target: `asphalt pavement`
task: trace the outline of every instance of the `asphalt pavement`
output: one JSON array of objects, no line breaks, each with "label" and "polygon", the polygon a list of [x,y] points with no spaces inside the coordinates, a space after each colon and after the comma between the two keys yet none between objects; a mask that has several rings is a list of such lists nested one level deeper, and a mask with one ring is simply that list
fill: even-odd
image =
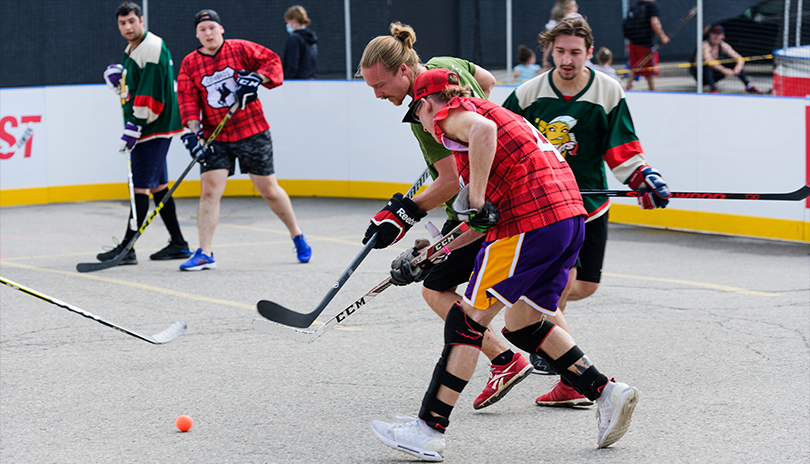
[{"label": "asphalt pavement", "polygon": [[[383,205],[383,201],[293,197],[294,211],[315,252],[309,264],[298,264],[287,230],[260,198],[225,198],[213,245],[218,270],[188,273],[177,270],[182,261],[150,261],[148,255],[164,246],[169,235],[158,217],[135,245],[139,263],[80,275],[75,264],[94,261],[97,253],[123,235],[129,207],[125,200],[0,208],[0,275],[132,330],[154,335],[180,318],[189,324],[185,334],[166,345],[152,345],[5,286],[0,291],[0,458],[3,463],[381,463],[417,461],[378,442],[369,423],[401,414],[415,416],[442,347],[442,323],[422,300],[419,285],[387,290],[309,346],[252,330],[256,302],[264,298],[303,312],[311,311],[362,247],[360,241],[368,220]],[[628,434],[610,448],[598,450],[595,408],[559,409],[537,407],[533,399],[550,389],[555,377],[532,375],[493,406],[475,412],[471,403],[485,385],[489,367],[484,356],[450,419],[445,463],[629,463],[742,462],[807,463],[810,459],[810,245],[668,231],[611,224],[602,285],[593,297],[569,304],[566,313],[575,341],[604,374],[640,388],[641,396]],[[393,248],[372,251],[319,319],[327,320],[387,276],[390,261],[427,231],[420,224]],[[187,241],[196,248],[196,199],[179,199],[178,214]],[[182,413],[194,418],[190,432],[178,432],[173,422]],[[436,210],[428,218],[439,227],[444,215]],[[492,325],[503,326],[501,314]]]}]

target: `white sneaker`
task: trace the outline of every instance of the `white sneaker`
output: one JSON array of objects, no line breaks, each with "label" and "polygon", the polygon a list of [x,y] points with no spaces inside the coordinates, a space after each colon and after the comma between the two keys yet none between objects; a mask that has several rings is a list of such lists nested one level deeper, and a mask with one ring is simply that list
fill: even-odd
[{"label": "white sneaker", "polygon": [[628,430],[633,412],[638,402],[640,392],[635,388],[623,383],[618,383],[611,379],[605,386],[601,395],[596,401],[597,405],[596,417],[598,422],[598,448],[605,448],[619,440]]},{"label": "white sneaker", "polygon": [[373,421],[371,427],[377,438],[388,446],[407,453],[426,461],[444,461],[443,454],[445,448],[444,435],[426,425],[423,420],[405,416],[396,416],[397,419],[407,420],[406,422],[390,423],[379,421]]}]

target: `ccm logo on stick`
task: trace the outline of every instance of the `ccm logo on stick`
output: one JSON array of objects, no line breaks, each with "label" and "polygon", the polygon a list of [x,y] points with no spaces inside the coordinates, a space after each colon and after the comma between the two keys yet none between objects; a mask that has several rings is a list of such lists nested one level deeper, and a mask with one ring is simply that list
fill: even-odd
[{"label": "ccm logo on stick", "polygon": [[19,138],[17,138],[6,130],[7,124],[14,128],[20,124],[41,123],[41,115],[36,115],[32,116],[21,116],[19,123],[16,117],[12,116],[7,116],[0,119],[0,139],[8,144],[10,151],[5,153],[0,152],[0,159],[9,159],[20,149],[22,145],[25,145],[25,149],[24,158],[31,158],[33,133],[33,129],[28,126]]}]

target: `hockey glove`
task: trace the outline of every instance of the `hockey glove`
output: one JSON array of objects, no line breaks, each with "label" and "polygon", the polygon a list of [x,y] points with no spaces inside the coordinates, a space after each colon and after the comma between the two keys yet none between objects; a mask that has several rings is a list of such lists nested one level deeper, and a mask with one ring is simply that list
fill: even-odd
[{"label": "hockey glove", "polygon": [[423,262],[421,266],[412,267],[410,261],[419,255],[422,249],[430,245],[429,241],[425,239],[417,239],[414,244],[414,247],[407,250],[397,257],[391,264],[391,275],[390,282],[395,285],[400,286],[404,286],[414,282],[419,282],[425,279],[434,266],[434,263],[427,261]]},{"label": "hockey glove", "polygon": [[480,211],[472,212],[469,220],[465,221],[471,229],[481,233],[485,233],[496,224],[499,218],[499,213],[494,204],[490,202],[486,202]]},{"label": "hockey glove", "polygon": [[200,138],[202,137],[202,131],[195,133],[187,133],[181,136],[184,145],[189,152],[192,158],[200,162],[204,160],[206,156],[206,150],[202,146],[200,142]]},{"label": "hockey glove", "polygon": [[259,73],[240,70],[237,74],[236,80],[237,86],[235,90],[235,96],[237,101],[240,105],[240,109],[244,110],[247,104],[257,100],[258,96],[258,89],[263,80],[262,76]]},{"label": "hockey glove", "polygon": [[122,77],[123,69],[122,65],[118,64],[114,64],[107,67],[104,73],[104,77],[107,87],[114,91],[118,93],[120,82]]},{"label": "hockey glove", "polygon": [[379,249],[385,248],[400,240],[411,227],[427,215],[427,212],[420,211],[418,206],[409,198],[403,197],[402,193],[396,193],[384,208],[372,218],[366,231],[362,243],[366,244],[371,237],[378,232],[377,240],[374,248]]},{"label": "hockey glove", "polygon": [[141,132],[142,128],[132,123],[126,123],[121,139],[119,148],[119,152],[123,153],[127,151],[130,151],[134,148],[142,134]]},{"label": "hockey glove", "polygon": [[665,208],[668,204],[668,200],[672,195],[671,191],[658,171],[648,165],[645,165],[640,167],[635,171],[631,175],[627,183],[630,188],[640,192],[641,194],[638,198],[639,203],[643,209]]}]

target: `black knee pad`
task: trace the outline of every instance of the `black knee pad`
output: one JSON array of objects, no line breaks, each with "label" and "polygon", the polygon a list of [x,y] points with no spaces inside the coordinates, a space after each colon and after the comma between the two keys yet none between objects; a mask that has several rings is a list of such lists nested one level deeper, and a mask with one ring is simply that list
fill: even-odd
[{"label": "black knee pad", "polygon": [[514,345],[519,348],[530,353],[536,353],[547,358],[544,353],[540,350],[540,346],[550,332],[556,325],[544,319],[539,322],[513,332],[509,331],[504,327],[502,331],[504,337]]},{"label": "black knee pad", "polygon": [[[481,348],[486,327],[482,326],[470,318],[461,309],[457,302],[450,310],[446,319],[444,337],[445,345],[442,351],[442,355],[435,367],[430,385],[424,397],[419,414],[420,418],[433,428],[443,432],[449,424],[448,418],[452,411],[453,407],[435,398],[441,384],[460,394],[468,382],[446,371],[446,367],[450,352],[453,346],[463,344]],[[430,411],[434,412],[444,417],[433,416]]]}]

